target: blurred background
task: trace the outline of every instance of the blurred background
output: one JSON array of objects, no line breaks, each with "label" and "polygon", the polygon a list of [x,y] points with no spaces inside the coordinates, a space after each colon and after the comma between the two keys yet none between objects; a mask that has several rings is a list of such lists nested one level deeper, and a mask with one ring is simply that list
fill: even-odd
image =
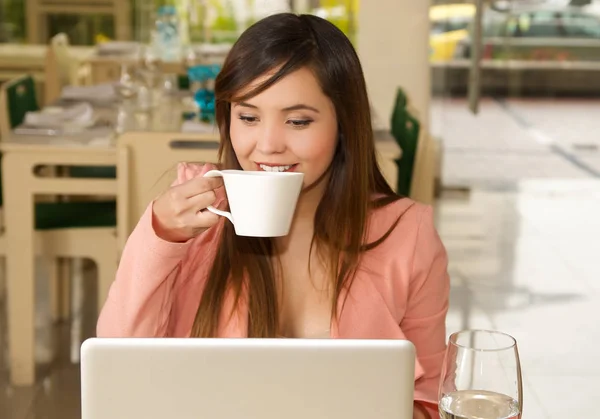
[{"label": "blurred background", "polygon": [[[254,21],[280,11],[315,14],[333,22],[352,40],[361,58],[370,95],[380,162],[388,180],[398,192],[434,207],[437,227],[449,253],[452,290],[446,332],[477,328],[501,330],[517,338],[524,378],[524,419],[590,418],[597,411],[595,398],[600,391],[600,326],[600,262],[600,0],[16,0],[0,2],[0,148],[2,159],[0,261],[0,419],[79,418],[79,345],[93,334],[96,318],[129,227],[116,213],[115,200],[134,200],[136,180],[121,170],[116,155],[125,133],[155,133],[158,141],[214,135],[213,81],[232,43]],[[135,164],[150,166],[158,162],[149,157]]]}]

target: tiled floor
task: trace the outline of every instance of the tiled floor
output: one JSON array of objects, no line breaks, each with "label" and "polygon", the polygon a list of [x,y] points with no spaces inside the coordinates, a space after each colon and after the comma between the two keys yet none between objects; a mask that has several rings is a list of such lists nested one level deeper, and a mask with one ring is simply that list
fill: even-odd
[{"label": "tiled floor", "polygon": [[[600,388],[600,261],[600,179],[554,152],[531,136],[532,127],[553,138],[555,143],[566,148],[580,140],[600,142],[594,123],[577,115],[587,112],[574,105],[572,115],[567,112],[568,104],[543,104],[547,112],[561,112],[563,124],[574,124],[573,132],[525,101],[510,103],[531,121],[529,128],[518,124],[497,102],[489,101],[478,118],[468,115],[464,102],[434,102],[434,125],[443,130],[447,154],[444,180],[451,185],[471,186],[470,192],[448,191],[436,205],[437,224],[450,256],[450,271],[452,278],[451,308],[447,319],[448,333],[467,328],[491,328],[501,330],[515,336],[519,343],[524,377],[524,419],[556,419],[593,417]],[[42,378],[34,388],[13,389],[6,384],[5,346],[0,344],[0,419],[79,418],[79,390],[78,367],[69,362],[71,337],[76,336],[76,343],[93,333],[93,315],[84,303],[79,323],[58,325],[50,336],[40,320],[39,340],[47,343],[53,335],[60,350],[58,360],[50,366],[40,366]],[[588,153],[589,166],[599,168],[600,157]],[[48,304],[40,303],[38,319],[44,319]],[[0,337],[5,338],[4,316],[0,316]],[[474,134],[476,124],[487,127],[483,134]],[[47,358],[44,345],[40,345],[38,357]],[[574,139],[564,139],[576,130],[582,133]],[[85,290],[93,289],[93,281],[85,281]],[[44,295],[44,284],[39,282],[38,293]],[[487,163],[482,165],[478,154],[484,155]],[[589,123],[587,130],[579,125]]]},{"label": "tiled floor", "polygon": [[[488,327],[512,334],[519,341],[524,380],[524,419],[592,417],[595,413],[596,397],[600,392],[600,352],[596,347],[600,342],[600,261],[600,134],[600,120],[589,117],[600,111],[600,100],[485,99],[478,116],[469,114],[465,100],[456,99],[434,99],[432,109],[432,130],[444,140],[444,185],[460,189],[453,196],[448,193],[437,205],[439,230],[450,254],[450,268],[453,284],[451,308],[447,323],[449,332],[469,327]],[[470,193],[460,193],[462,187],[470,188]]]},{"label": "tiled floor", "polygon": [[93,265],[86,263],[83,277],[73,287],[73,320],[52,326],[46,321],[49,317],[48,285],[43,275],[39,275],[36,287],[38,301],[36,313],[36,351],[38,383],[30,388],[14,388],[8,385],[7,380],[6,325],[4,313],[4,304],[0,303],[2,310],[0,317],[0,385],[0,419],[68,419],[80,417],[80,385],[78,364],[71,361],[78,357],[78,348],[81,342],[94,334],[96,309],[94,304],[95,272]]},{"label": "tiled floor", "polygon": [[467,186],[494,187],[510,185],[522,179],[582,179],[600,176],[600,119],[592,117],[600,113],[600,100],[584,99],[501,99],[483,98],[478,116],[467,111],[468,105],[464,99],[443,99],[437,98],[432,101],[431,129],[434,135],[443,139],[444,156],[443,163],[443,178],[445,186]]},{"label": "tiled floor", "polygon": [[600,250],[600,180],[524,181],[515,191],[499,191],[473,190],[468,197],[445,198],[438,205],[439,228],[450,255],[450,270],[453,282],[452,307],[447,323],[449,332],[466,328],[481,327],[501,330],[514,336],[518,340],[523,370],[525,399],[523,416],[527,419],[542,419],[590,417],[596,404],[595,396],[600,392],[600,352],[596,347],[600,342],[599,309],[600,271],[596,256]]}]

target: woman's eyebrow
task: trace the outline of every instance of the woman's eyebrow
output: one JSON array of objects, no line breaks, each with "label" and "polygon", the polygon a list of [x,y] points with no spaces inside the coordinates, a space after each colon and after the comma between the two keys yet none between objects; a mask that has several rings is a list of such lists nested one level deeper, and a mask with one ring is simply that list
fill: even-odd
[{"label": "woman's eyebrow", "polygon": [[304,104],[299,104],[293,105],[282,109],[283,112],[286,112],[298,110],[308,110],[312,111],[316,113],[320,113],[319,110],[311,106]]},{"label": "woman's eyebrow", "polygon": [[236,107],[244,107],[254,109],[258,109],[258,107],[249,103],[245,102],[240,102],[233,105]]},{"label": "woman's eyebrow", "polygon": [[[314,107],[305,104],[299,103],[301,104],[297,104],[283,108],[281,112],[287,112],[299,110],[308,110],[312,111],[316,113],[320,113],[320,111]],[[258,107],[252,104],[245,102],[240,102],[233,105],[236,107],[243,107],[253,109],[259,109]]]}]

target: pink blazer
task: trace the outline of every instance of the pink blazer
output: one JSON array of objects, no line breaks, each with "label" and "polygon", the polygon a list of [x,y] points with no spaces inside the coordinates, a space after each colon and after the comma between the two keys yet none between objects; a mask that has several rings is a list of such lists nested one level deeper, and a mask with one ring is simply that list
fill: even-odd
[{"label": "pink blazer", "polygon": [[[386,241],[363,256],[358,272],[338,321],[332,323],[331,338],[408,339],[415,345],[417,353],[415,381],[415,400],[422,402],[437,417],[437,395],[441,366],[446,345],[445,324],[449,295],[449,278],[447,272],[447,255],[434,226],[431,208],[405,198],[371,214],[368,235],[369,243],[386,232],[399,215],[403,214],[401,220]],[[158,238],[152,227],[152,203],[146,210],[126,244],[117,274],[99,318],[96,333],[100,337],[189,337],[203,287],[210,270],[222,224],[218,225],[186,243],[171,243]],[[222,315],[218,331],[218,337],[247,337],[247,307],[242,299],[234,316]],[[180,164],[176,183],[200,176],[213,167],[190,164]],[[226,300],[223,312],[230,313],[233,300],[232,296]]]}]

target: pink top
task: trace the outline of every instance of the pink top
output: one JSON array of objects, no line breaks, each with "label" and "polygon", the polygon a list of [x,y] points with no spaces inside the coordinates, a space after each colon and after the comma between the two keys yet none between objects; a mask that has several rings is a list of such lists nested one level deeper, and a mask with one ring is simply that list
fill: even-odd
[{"label": "pink top", "polygon": [[[415,384],[415,400],[422,402],[437,417],[437,395],[441,366],[446,345],[445,324],[449,294],[449,278],[447,272],[447,255],[434,226],[431,208],[405,198],[371,213],[368,242],[376,240],[385,233],[401,213],[402,218],[387,240],[374,249],[364,254],[350,293],[337,322],[332,323],[331,338],[409,339],[415,346],[417,353]],[[100,337],[189,337],[203,288],[211,268],[222,223],[186,243],[173,243],[162,240],[155,233],[152,226],[152,205],[149,205],[126,244],[117,274],[99,318],[96,334]],[[222,316],[218,330],[218,337],[247,337],[247,307],[242,298],[234,316]],[[203,174],[214,167],[182,163],[178,168],[178,183]],[[224,310],[231,310],[233,295],[226,299]]]}]

